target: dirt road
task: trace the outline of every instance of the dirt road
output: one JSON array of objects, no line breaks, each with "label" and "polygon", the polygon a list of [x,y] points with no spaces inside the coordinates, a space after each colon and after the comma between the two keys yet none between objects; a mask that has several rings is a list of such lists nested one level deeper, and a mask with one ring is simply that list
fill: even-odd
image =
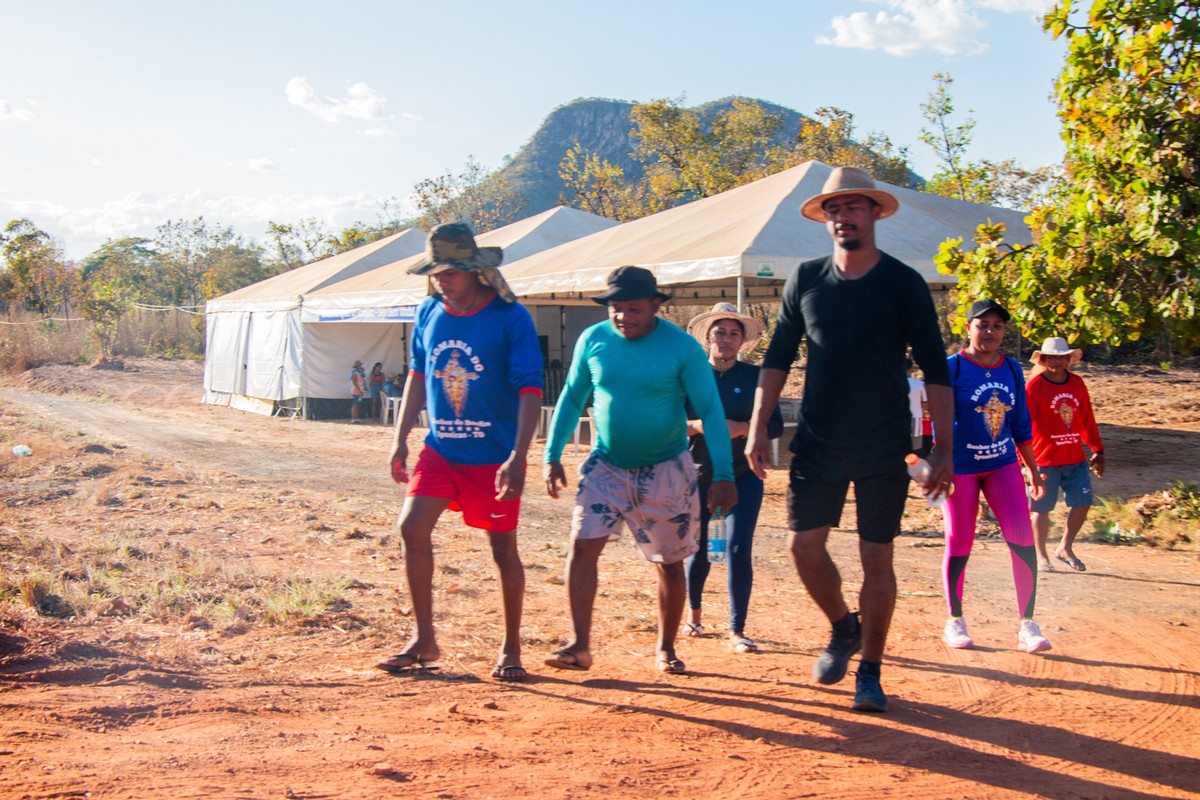
[{"label": "dirt road", "polygon": [[[900,593],[884,679],[894,707],[886,716],[850,712],[851,679],[830,688],[813,684],[808,674],[828,632],[789,565],[782,511],[783,471],[772,474],[756,551],[756,583],[748,631],[763,647],[758,655],[733,655],[717,634],[680,642],[686,677],[655,672],[653,574],[624,541],[603,554],[593,669],[563,674],[539,666],[568,631],[562,582],[568,504],[527,489],[521,540],[528,577],[524,643],[533,679],[519,686],[489,680],[500,624],[491,561],[479,537],[447,517],[438,528],[436,603],[443,656],[439,671],[405,679],[385,676],[370,665],[407,639],[409,619],[399,550],[390,526],[401,495],[382,468],[389,435],[381,426],[271,419],[199,405],[199,369],[183,362],[136,361],[125,373],[68,366],[42,368],[0,391],[0,533],[6,571],[21,571],[23,547],[43,539],[69,548],[119,537],[147,552],[180,552],[228,563],[230,574],[345,580],[345,607],[281,625],[229,618],[208,626],[139,614],[70,619],[36,616],[13,597],[0,610],[0,798],[383,798],[570,798],[1013,797],[1200,797],[1200,563],[1197,554],[1084,543],[1087,573],[1055,572],[1040,580],[1038,616],[1055,649],[1038,657],[1018,652],[1012,582],[1005,545],[984,530],[971,561],[966,602],[977,649],[951,652],[941,643],[940,524],[915,498],[896,550]],[[1200,375],[1119,372],[1090,375],[1112,465],[1099,493],[1130,498],[1195,475],[1200,458]],[[861,581],[853,532],[834,534],[833,552],[851,592]],[[705,621],[716,631],[727,606],[719,573],[709,583]],[[16,442],[30,443],[35,456],[19,460],[8,453]]]}]

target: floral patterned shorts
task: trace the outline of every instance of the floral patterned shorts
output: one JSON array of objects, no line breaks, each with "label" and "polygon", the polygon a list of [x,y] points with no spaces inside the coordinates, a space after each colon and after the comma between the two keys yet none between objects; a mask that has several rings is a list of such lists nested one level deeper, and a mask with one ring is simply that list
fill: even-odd
[{"label": "floral patterned shorts", "polygon": [[579,487],[572,515],[572,537],[578,539],[594,539],[606,537],[613,542],[621,537],[621,521],[632,531],[635,543],[647,561],[669,564],[681,561],[697,551],[700,507],[696,470],[690,454],[685,452],[667,462],[626,470],[602,460],[593,451],[579,467]]}]

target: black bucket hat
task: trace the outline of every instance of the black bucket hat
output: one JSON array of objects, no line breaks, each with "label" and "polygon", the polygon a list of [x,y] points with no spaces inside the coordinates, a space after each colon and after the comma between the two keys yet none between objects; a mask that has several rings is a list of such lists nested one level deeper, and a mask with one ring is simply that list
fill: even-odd
[{"label": "black bucket hat", "polygon": [[671,299],[671,295],[665,294],[658,289],[656,278],[652,272],[644,268],[633,266],[624,266],[616,269],[607,278],[608,291],[590,298],[598,304],[605,305],[611,302],[629,301],[649,297],[657,297],[665,301]]}]

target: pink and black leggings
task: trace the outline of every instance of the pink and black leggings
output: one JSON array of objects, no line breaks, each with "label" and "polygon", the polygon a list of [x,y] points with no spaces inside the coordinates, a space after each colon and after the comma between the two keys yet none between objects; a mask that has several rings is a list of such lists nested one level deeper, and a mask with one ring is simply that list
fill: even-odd
[{"label": "pink and black leggings", "polygon": [[1025,485],[1019,464],[1014,462],[989,472],[953,476],[954,490],[943,509],[946,551],[943,567],[944,585],[950,616],[962,616],[962,600],[966,566],[975,538],[980,492],[986,500],[997,520],[1003,537],[1009,547],[1018,605],[1022,618],[1032,617],[1036,600],[1036,553]]}]

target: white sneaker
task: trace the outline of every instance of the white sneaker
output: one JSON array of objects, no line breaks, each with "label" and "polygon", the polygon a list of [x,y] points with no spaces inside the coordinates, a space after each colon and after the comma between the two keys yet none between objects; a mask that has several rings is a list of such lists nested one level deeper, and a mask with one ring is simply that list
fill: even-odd
[{"label": "white sneaker", "polygon": [[967,631],[967,626],[963,617],[951,617],[946,623],[943,636],[943,641],[952,648],[959,649],[969,649],[974,647],[974,643]]},{"label": "white sneaker", "polygon": [[1051,649],[1051,643],[1043,636],[1037,623],[1031,619],[1022,619],[1018,641],[1018,647],[1028,653],[1036,653]]}]

